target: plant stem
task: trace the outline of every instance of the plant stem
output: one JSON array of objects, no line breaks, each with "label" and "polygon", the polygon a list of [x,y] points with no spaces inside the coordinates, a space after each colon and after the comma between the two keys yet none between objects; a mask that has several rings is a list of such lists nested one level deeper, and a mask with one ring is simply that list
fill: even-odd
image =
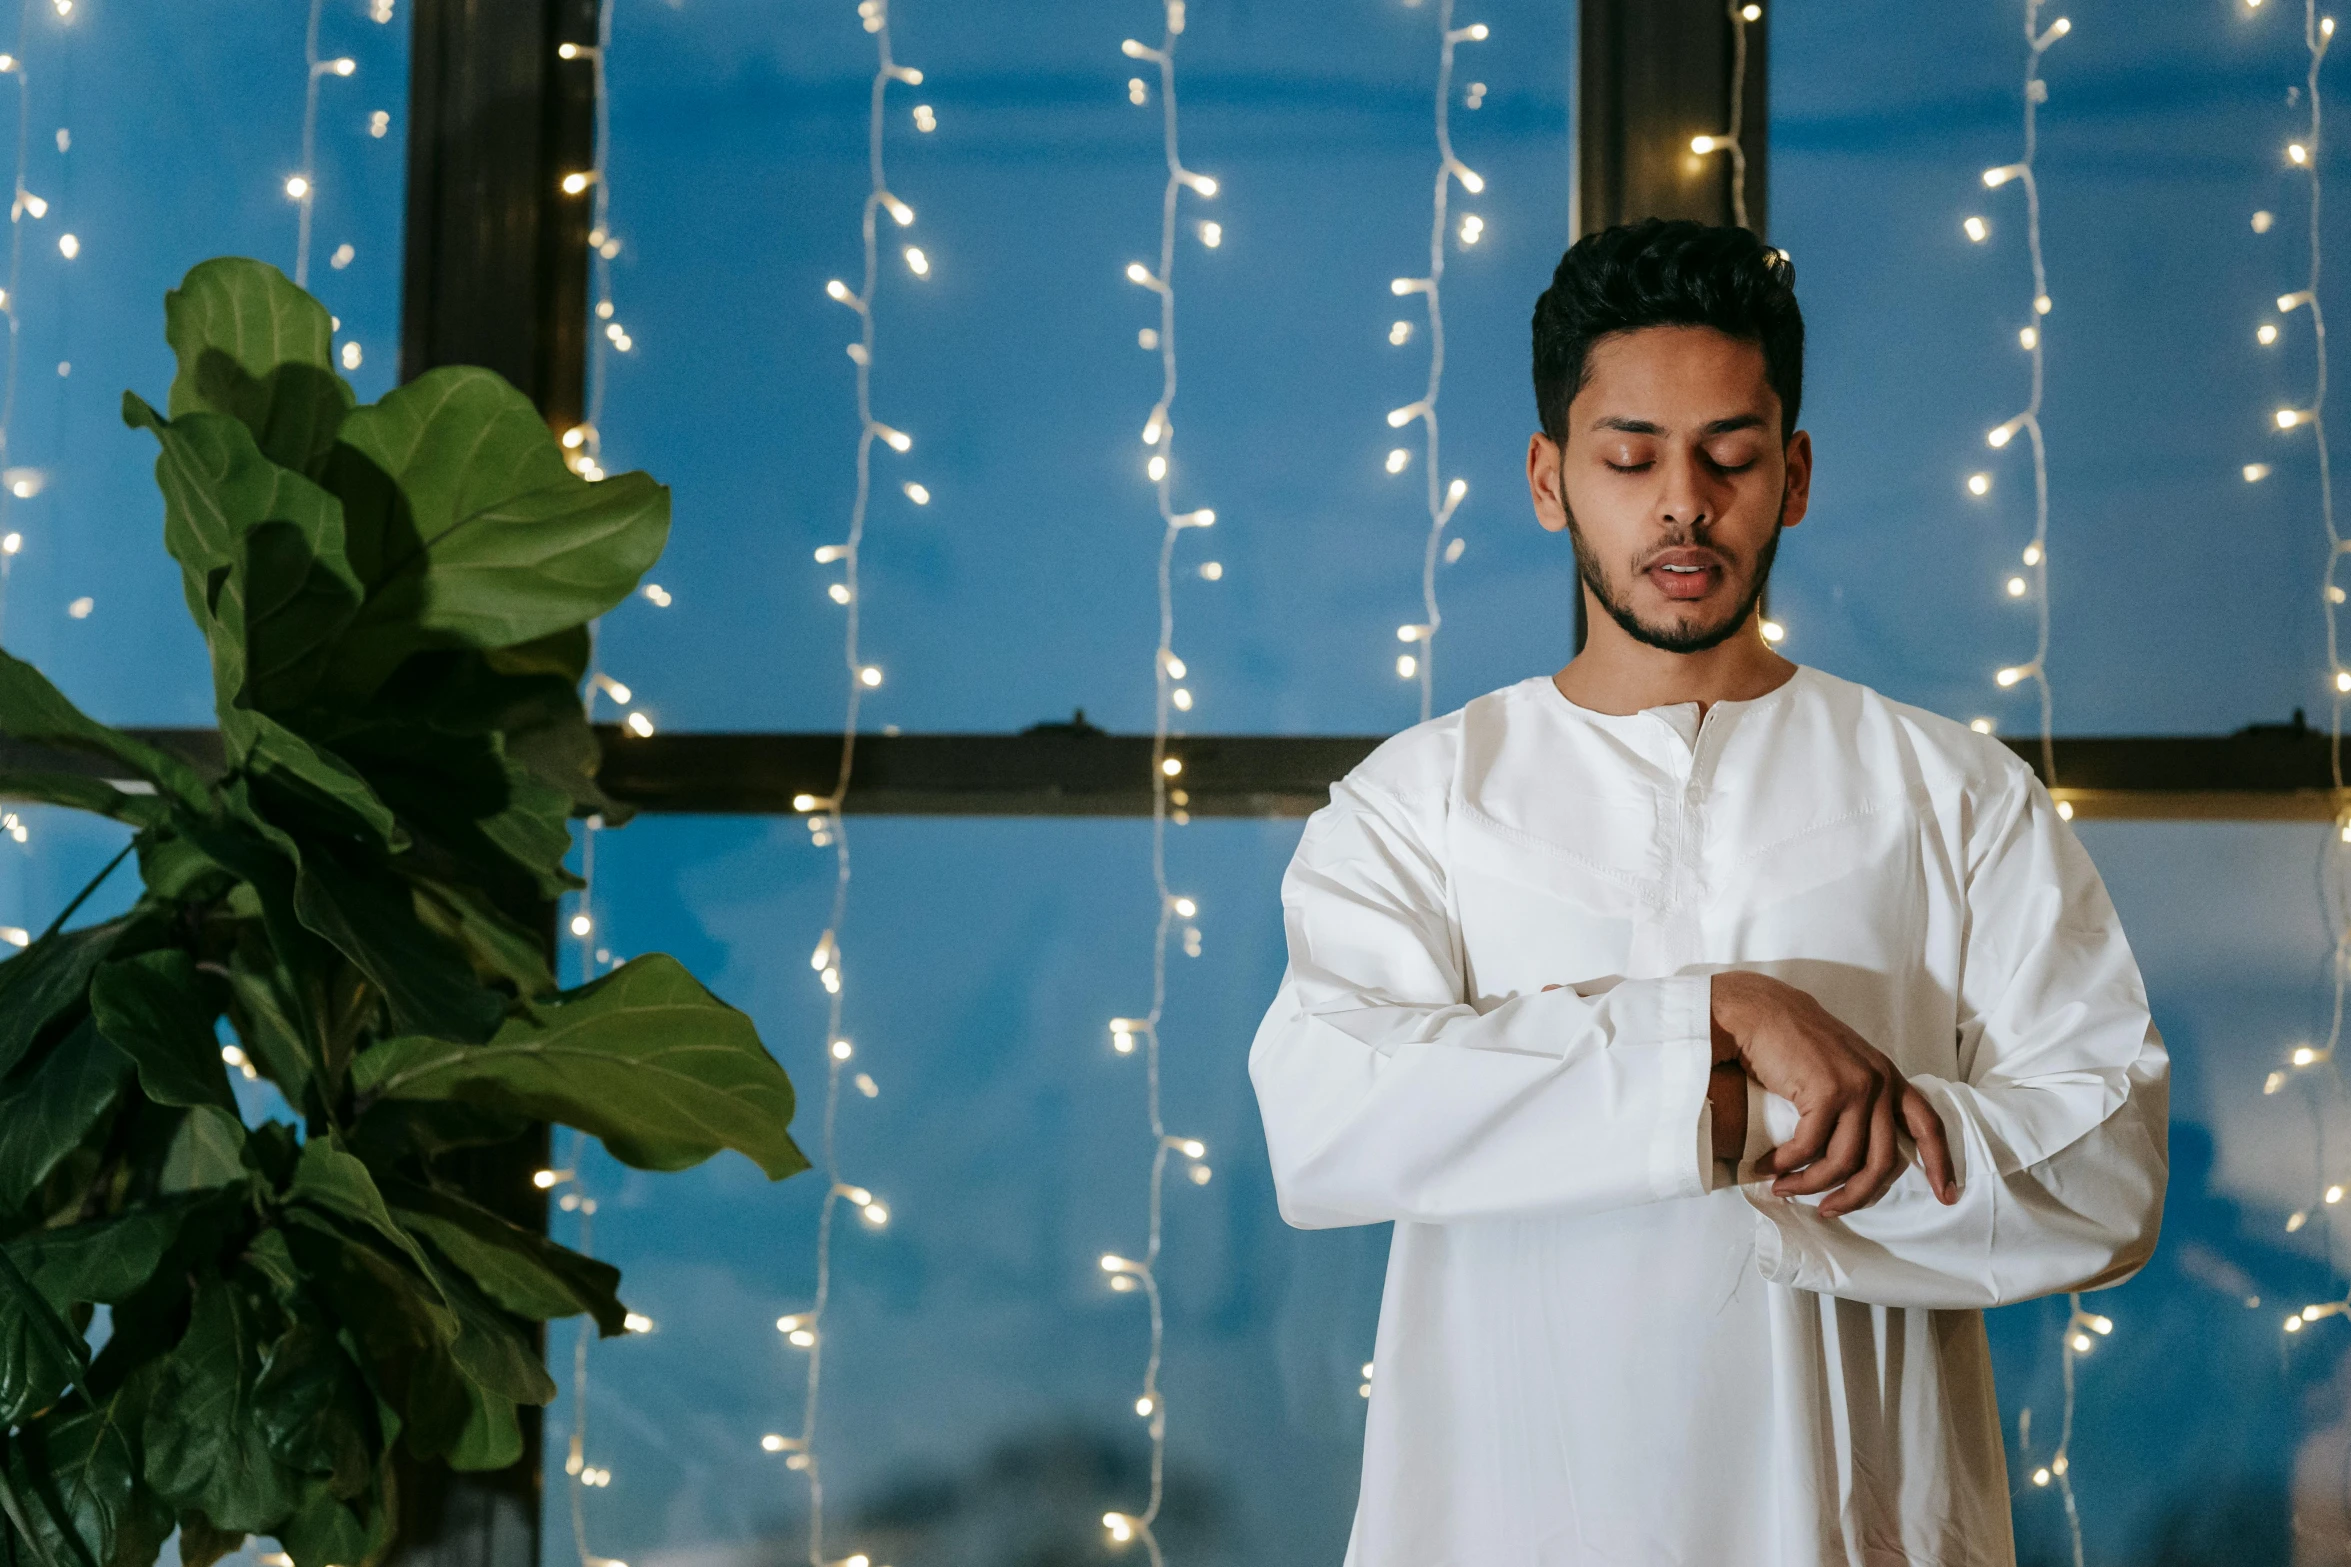
[{"label": "plant stem", "polygon": [[75,896],[42,933],[39,939],[45,940],[59,931],[67,920],[98,888],[136,847],[135,837]]}]

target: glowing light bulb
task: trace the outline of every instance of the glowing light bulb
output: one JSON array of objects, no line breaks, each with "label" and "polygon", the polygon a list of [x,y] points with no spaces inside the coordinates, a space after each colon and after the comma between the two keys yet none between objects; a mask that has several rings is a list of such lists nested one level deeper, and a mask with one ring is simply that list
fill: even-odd
[{"label": "glowing light bulb", "polygon": [[634,1334],[648,1334],[654,1331],[656,1325],[653,1319],[636,1312],[627,1312],[624,1317],[624,1331]]},{"label": "glowing light bulb", "polygon": [[1768,619],[1761,622],[1760,630],[1765,642],[1775,645],[1785,640],[1787,633],[1784,626],[1777,621]]},{"label": "glowing light bulb", "polygon": [[2272,323],[2265,323],[2257,328],[2256,337],[2258,343],[2264,346],[2274,345],[2279,338],[2279,331],[2276,325]]},{"label": "glowing light bulb", "polygon": [[1983,184],[1988,188],[1997,188],[2026,173],[2026,166],[2022,164],[2013,164],[1985,170],[1982,176]]},{"label": "glowing light bulb", "polygon": [[1405,654],[1398,657],[1395,663],[1396,671],[1399,678],[1410,679],[1417,675],[1419,666],[1417,658],[1413,655]]},{"label": "glowing light bulb", "polygon": [[1183,770],[1183,764],[1180,758],[1170,756],[1161,761],[1161,772],[1168,777],[1180,776]]},{"label": "glowing light bulb", "polygon": [[1448,484],[1447,499],[1449,505],[1456,505],[1465,497],[1468,486],[1465,479],[1457,477]]},{"label": "glowing light bulb", "polygon": [[2043,557],[2042,547],[2037,543],[2028,545],[2022,553],[2021,559],[2026,566],[2034,566],[2039,564]]},{"label": "glowing light bulb", "polygon": [[860,684],[867,688],[878,688],[883,682],[883,673],[877,666],[867,665],[860,669],[858,676]]},{"label": "glowing light bulb", "polygon": [[1388,334],[1388,342],[1394,346],[1401,346],[1410,340],[1413,332],[1412,323],[1402,320],[1393,321]]},{"label": "glowing light bulb", "polygon": [[1979,216],[1969,216],[1962,222],[1963,231],[1970,241],[1980,243],[1988,239],[1989,227],[1985,219]]},{"label": "glowing light bulb", "polygon": [[1741,19],[1747,22],[1752,23],[1759,21],[1762,15],[1762,9],[1759,5],[1750,3],[1742,7],[1740,13]]},{"label": "glowing light bulb", "polygon": [[835,1060],[847,1060],[853,1055],[853,1043],[846,1039],[835,1039],[830,1045],[830,1053]]},{"label": "glowing light bulb", "polygon": [[1691,139],[1690,146],[1692,153],[1702,155],[1712,153],[1718,145],[1727,145],[1727,138],[1719,143],[1717,138],[1711,135],[1698,135]]},{"label": "glowing light bulb", "polygon": [[2003,688],[2013,687],[2028,674],[2029,670],[2023,667],[2007,667],[1998,671],[1995,676],[1996,684]]},{"label": "glowing light bulb", "polygon": [[1220,247],[1224,232],[1220,223],[1213,221],[1203,221],[1198,228],[1199,239],[1204,246],[1211,249]]},{"label": "glowing light bulb", "polygon": [[632,711],[626,716],[625,725],[629,731],[641,738],[651,737],[655,732],[655,726],[650,718],[641,711]]},{"label": "glowing light bulb", "polygon": [[2029,352],[2038,346],[2039,336],[2037,328],[2029,326],[2020,329],[2018,336],[2021,348]]},{"label": "glowing light bulb", "polygon": [[1410,455],[1407,449],[1399,447],[1391,450],[1386,458],[1385,467],[1387,472],[1391,474],[1401,473],[1408,464]]},{"label": "glowing light bulb", "polygon": [[592,181],[593,175],[587,172],[574,172],[564,176],[560,182],[560,190],[567,195],[578,195],[584,192]]},{"label": "glowing light bulb", "polygon": [[2287,157],[2290,162],[2298,166],[2306,164],[2308,160],[2308,151],[2301,143],[2291,143],[2287,149]]},{"label": "glowing light bulb", "polygon": [[1988,446],[1997,449],[2004,448],[2013,438],[2022,425],[2022,416],[1988,430],[1986,438]]},{"label": "glowing light bulb", "polygon": [[1995,726],[1989,717],[1978,717],[1970,720],[1969,727],[1975,733],[1986,735],[1994,734]]},{"label": "glowing light bulb", "polygon": [[2303,1067],[2313,1064],[2318,1060],[2318,1052],[2309,1046],[2301,1046],[2292,1052],[2289,1059],[2294,1066]]},{"label": "glowing light bulb", "polygon": [[1155,454],[1147,461],[1146,468],[1148,478],[1155,483],[1165,477],[1168,466],[1164,455]]},{"label": "glowing light bulb", "polygon": [[848,288],[840,279],[827,280],[825,288],[828,297],[838,302],[846,302],[852,297]]},{"label": "glowing light bulb", "polygon": [[594,926],[591,917],[583,912],[573,916],[569,923],[570,930],[573,935],[583,937],[589,934]]},{"label": "glowing light bulb", "polygon": [[300,174],[288,177],[284,183],[285,194],[291,199],[301,200],[311,192],[311,182]]},{"label": "glowing light bulb", "polygon": [[1172,907],[1178,916],[1187,919],[1195,917],[1197,913],[1197,903],[1189,897],[1178,897],[1172,900]]},{"label": "glowing light bulb", "polygon": [[920,483],[908,481],[901,487],[910,501],[919,506],[928,505],[931,499],[931,492]]},{"label": "glowing light bulb", "polygon": [[763,1450],[772,1453],[785,1450],[787,1440],[779,1434],[771,1433],[762,1437],[761,1444]]},{"label": "glowing light bulb", "polygon": [[1991,476],[1987,473],[1978,472],[1969,476],[1965,482],[1967,490],[1973,495],[1980,497],[1987,495],[1992,485]]},{"label": "glowing light bulb", "polygon": [[2028,584],[2022,576],[2013,576],[2007,580],[2006,591],[2010,597],[2023,597],[2028,590]]},{"label": "glowing light bulb", "polygon": [[904,252],[904,258],[910,271],[919,277],[927,277],[931,269],[926,254],[918,247],[908,246]]},{"label": "glowing light bulb", "polygon": [[1187,677],[1187,667],[1182,659],[1170,652],[1163,656],[1163,663],[1170,679],[1181,680]]},{"label": "glowing light bulb", "polygon": [[1467,214],[1462,219],[1458,230],[1460,242],[1465,246],[1473,246],[1479,242],[1485,225],[1482,217],[1474,214]]},{"label": "glowing light bulb", "polygon": [[2053,307],[2053,303],[2049,295],[2044,294],[2036,297],[2033,303],[2036,313],[2045,316],[2050,313]]},{"label": "glowing light bulb", "polygon": [[1147,285],[1152,281],[1150,272],[1139,262],[1131,262],[1124,271],[1129,281],[1141,285]]},{"label": "glowing light bulb", "polygon": [[2289,408],[2278,410],[2275,416],[2277,427],[2282,430],[2293,428],[2302,421],[2303,416],[2299,411]]}]

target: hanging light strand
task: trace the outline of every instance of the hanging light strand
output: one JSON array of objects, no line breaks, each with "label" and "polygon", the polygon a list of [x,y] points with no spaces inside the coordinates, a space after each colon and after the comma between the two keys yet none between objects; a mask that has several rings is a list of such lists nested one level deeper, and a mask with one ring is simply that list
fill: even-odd
[{"label": "hanging light strand", "polygon": [[298,227],[294,280],[298,287],[306,287],[317,189],[316,160],[316,138],[321,80],[327,76],[349,77],[356,71],[356,62],[349,57],[320,58],[319,47],[324,0],[311,0],[305,35],[306,81],[299,168],[285,183],[286,194],[297,203]]},{"label": "hanging light strand", "polygon": [[[586,1521],[585,1494],[610,1485],[610,1468],[588,1463],[590,1424],[590,1358],[597,1325],[583,1316],[575,1325],[572,1374],[571,1431],[565,1465],[571,1526],[579,1567],[626,1567],[591,1550]],[[609,261],[603,254],[609,210],[609,105],[603,63],[611,38],[613,0],[599,0],[597,42],[590,47],[568,42],[558,45],[558,61],[565,65],[589,56],[596,113],[593,186],[595,219],[590,241],[599,321],[612,315]],[[576,890],[567,929],[576,946],[578,983],[590,983],[615,963],[597,894],[597,852],[604,819],[592,813],[581,825],[581,887]],[[588,359],[589,408],[584,424],[566,433],[563,444],[566,461],[587,480],[602,479],[600,429],[608,344],[603,334],[591,328]],[[576,1131],[570,1133],[568,1167],[546,1172],[545,1184],[571,1184],[558,1202],[561,1208],[578,1216],[575,1250],[593,1257],[593,1219],[598,1207],[583,1179],[586,1138]],[[603,671],[602,616],[587,625],[588,655],[584,702],[590,723],[596,720],[600,699],[610,699],[644,729],[650,720],[626,710],[636,694]]]},{"label": "hanging light strand", "polygon": [[[2041,208],[2037,177],[2038,110],[2049,94],[2041,69],[2045,51],[2071,31],[2070,20],[2061,16],[2041,25],[2044,0],[2024,0],[2023,24],[2026,58],[2022,92],[2022,155],[2019,161],[1984,171],[1981,182],[1989,190],[2016,183],[2024,194],[2031,286],[2026,325],[2019,330],[2019,343],[2030,359],[2030,395],[2025,409],[1986,434],[1989,447],[2003,449],[2020,433],[2028,438],[2034,484],[2034,531],[2022,558],[2031,578],[2011,577],[2009,596],[2032,595],[2036,616],[2036,647],[2029,663],[1999,669],[1995,683],[2004,690],[2031,679],[2039,697],[2039,733],[2043,781],[2052,791],[2057,787],[2053,734],[2053,691],[2048,675],[2051,623],[2049,584],[2049,492],[2047,455],[2041,419],[2045,384],[2045,324],[2052,310],[2041,233]],[[2056,1484],[2062,1497],[2074,1567],[2083,1567],[2083,1542],[2078,1505],[2070,1476],[2070,1445],[2076,1414],[2077,1362],[2094,1343],[2087,1325],[2110,1322],[2085,1312],[2078,1292],[2069,1294],[2069,1317],[2060,1344],[2063,1405],[2058,1444],[2050,1462],[2031,1473],[2035,1485]],[[1989,232],[1979,220],[1971,220],[1965,230],[1972,241]],[[1968,485],[1978,496],[1987,492],[1989,480],[1980,476]],[[2071,818],[2070,803],[2058,801],[2059,815]]]},{"label": "hanging light strand", "polygon": [[[1445,264],[1451,186],[1456,180],[1473,196],[1486,189],[1483,178],[1456,158],[1450,135],[1450,99],[1456,47],[1463,42],[1486,40],[1490,31],[1484,22],[1457,28],[1453,25],[1454,0],[1439,0],[1440,43],[1434,117],[1438,163],[1433,187],[1428,270],[1424,277],[1393,279],[1390,292],[1399,298],[1417,293],[1424,298],[1429,346],[1428,373],[1422,398],[1387,415],[1390,428],[1401,428],[1417,419],[1423,424],[1426,503],[1429,522],[1422,558],[1423,619],[1399,628],[1399,639],[1418,648],[1397,658],[1398,674],[1419,680],[1420,718],[1427,721],[1433,710],[1434,642],[1442,623],[1437,590],[1437,566],[1459,558],[1460,540],[1444,548],[1444,533],[1467,490],[1466,480],[1456,477],[1448,484],[1441,478],[1439,404],[1445,364],[1445,346],[1441,288]],[[1483,230],[1483,220],[1465,216],[1460,237],[1465,245],[1476,243]],[[1402,472],[1408,455],[1400,448],[1390,454],[1389,472]],[[1400,321],[1391,332],[1391,343],[1408,341],[1409,325]]]},{"label": "hanging light strand", "polygon": [[[809,1567],[836,1567],[824,1554],[824,1498],[819,1437],[823,1361],[829,1334],[833,1234],[837,1206],[847,1201],[873,1229],[887,1223],[888,1211],[872,1192],[842,1179],[836,1136],[844,1072],[854,1051],[842,1032],[844,997],[842,946],[853,869],[843,807],[851,776],[862,698],[882,683],[880,668],[863,663],[860,645],[860,560],[871,495],[873,446],[878,442],[901,454],[912,448],[911,436],[873,417],[871,376],[876,346],[874,305],[879,274],[878,216],[885,212],[902,228],[914,223],[914,210],[889,191],[884,164],[884,119],[887,90],[892,83],[920,84],[923,73],[893,61],[888,0],[862,0],[857,9],[864,29],[875,38],[877,64],[870,88],[868,130],[869,189],[862,208],[863,283],[855,293],[837,279],[827,283],[828,296],[857,313],[860,336],[846,350],[854,366],[855,404],[859,424],[854,495],[845,542],[820,548],[817,560],[843,568],[831,597],[846,608],[843,650],[847,686],[838,772],[831,795],[796,797],[795,806],[806,814],[813,844],[834,850],[835,876],[829,920],[810,959],[828,997],[825,1050],[827,1072],[820,1154],[827,1187],[818,1218],[814,1299],[809,1310],[779,1318],[777,1328],[809,1358],[799,1434],[770,1434],[762,1444],[807,1478],[809,1500]],[[911,246],[904,252],[909,269],[917,278],[930,275],[929,259]],[[870,1075],[858,1072],[855,1086],[868,1098],[877,1092]]]},{"label": "hanging light strand", "polygon": [[[1197,1184],[1210,1178],[1202,1142],[1169,1134],[1162,1114],[1160,1031],[1166,1005],[1168,944],[1179,926],[1186,955],[1199,954],[1198,905],[1170,888],[1165,846],[1172,808],[1176,825],[1189,820],[1182,758],[1171,744],[1172,712],[1190,709],[1187,668],[1174,649],[1173,564],[1178,541],[1187,530],[1213,526],[1216,513],[1206,508],[1178,512],[1173,501],[1174,408],[1178,384],[1175,271],[1179,208],[1184,192],[1211,199],[1220,187],[1214,179],[1188,170],[1181,161],[1175,53],[1185,26],[1185,0],[1163,0],[1163,38],[1156,48],[1130,38],[1121,43],[1126,58],[1153,62],[1158,69],[1165,168],[1158,271],[1136,261],[1127,267],[1128,279],[1158,295],[1159,327],[1141,338],[1161,353],[1162,387],[1142,432],[1163,532],[1155,572],[1160,635],[1154,653],[1155,712],[1152,769],[1151,871],[1156,900],[1150,1010],[1140,1019],[1112,1019],[1113,1048],[1129,1055],[1140,1035],[1145,1059],[1148,1127],[1153,1146],[1148,1186],[1147,1239],[1140,1260],[1106,1252],[1099,1262],[1114,1292],[1142,1291],[1149,1307],[1150,1345],[1135,1412],[1147,1421],[1151,1450],[1149,1498],[1140,1513],[1107,1512],[1102,1521],[1113,1543],[1141,1540],[1154,1567],[1164,1563],[1155,1528],[1163,1501],[1167,1406],[1160,1384],[1166,1327],[1158,1270],[1163,1238],[1163,1192],[1170,1153],[1182,1153]],[[1137,77],[1128,83],[1131,102],[1147,103],[1149,87]],[[1203,222],[1199,237],[1211,247],[1221,242],[1221,227]]]},{"label": "hanging light strand", "polygon": [[[2072,29],[2069,19],[2057,16],[2044,29],[2038,20],[2045,0],[2024,0],[2024,30],[2027,52],[2023,92],[2023,156],[2018,162],[1986,170],[1981,178],[1988,189],[2018,183],[2025,198],[2027,239],[2032,278],[2027,325],[2018,334],[2030,364],[2030,398],[2024,410],[1987,433],[1987,445],[2004,449],[2020,432],[2028,437],[2034,480],[2034,534],[2022,558],[2033,575],[2027,584],[2036,608],[2036,647],[2030,662],[2000,669],[1995,682],[2005,690],[2029,678],[2038,688],[2043,779],[2048,788],[2057,787],[2053,737],[2053,692],[2047,669],[2050,641],[2048,464],[2041,419],[2045,377],[2045,321],[2054,307],[2048,290],[2040,224],[2040,200],[2036,173],[2038,108],[2047,98],[2047,85],[2040,73],[2044,52]],[[2071,818],[2070,805],[2060,801],[2060,814]]]},{"label": "hanging light strand", "polygon": [[[0,316],[6,317],[7,341],[4,371],[0,371],[0,475],[15,474],[14,421],[19,386],[22,270],[25,221],[47,209],[28,189],[30,99],[26,64],[22,51],[30,37],[35,0],[25,0],[20,9],[17,53],[0,57],[0,73],[10,77],[16,90],[18,112],[6,286],[0,293]],[[16,482],[0,482],[0,630],[4,630],[8,588],[14,562],[23,545],[13,512],[16,502],[32,493]],[[21,833],[21,826],[11,825],[11,834]]]},{"label": "hanging light strand", "polygon": [[[2323,118],[2320,72],[2334,32],[2334,19],[2317,14],[2315,0],[2305,0],[2307,128],[2286,148],[2286,164],[2306,174],[2308,201],[2308,266],[2304,289],[2280,296],[2276,303],[2281,316],[2306,307],[2310,313],[2314,359],[2312,395],[2306,408],[2279,408],[2274,419],[2278,431],[2309,427],[2315,450],[2326,555],[2320,588],[2330,689],[2328,739],[2331,780],[2339,803],[2334,832],[2322,850],[2322,877],[2331,899],[2330,918],[2335,927],[2331,1021],[2325,1045],[2298,1044],[2288,1052],[2285,1064],[2267,1073],[2262,1093],[2275,1094],[2304,1069],[2324,1065],[2337,1099],[2351,1093],[2336,1055],[2343,1031],[2347,977],[2351,979],[2351,802],[2344,796],[2343,715],[2351,678],[2341,658],[2338,613],[2345,594],[2335,575],[2348,546],[2337,526],[2324,416],[2328,378],[2322,298]],[[2330,1269],[2334,1267],[2335,1225],[2324,1211],[2345,1201],[2347,1184],[2329,1174],[2325,1108],[2315,1092],[2306,1095],[2315,1138],[2314,1171],[2317,1188],[2310,1202],[2287,1217],[2286,1232],[2298,1232],[2315,1215],[2322,1219],[2322,1237]],[[2351,1316],[2351,1289],[2342,1296],[2303,1307],[2285,1318],[2282,1331],[2293,1336],[2319,1320]],[[2262,328],[2256,340],[2274,343],[2279,333],[2274,323]],[[2250,465],[2244,472],[2249,482],[2267,475],[2268,465]],[[2267,231],[2269,214],[2256,215],[2255,232]]]},{"label": "hanging light strand", "polygon": [[1747,160],[1743,145],[1744,119],[1744,88],[1748,55],[1748,26],[1761,20],[1761,6],[1749,0],[1731,0],[1725,9],[1732,29],[1733,52],[1726,133],[1693,136],[1690,151],[1701,156],[1717,152],[1727,153],[1732,163],[1730,189],[1734,223],[1740,228],[1751,228],[1747,207]]}]

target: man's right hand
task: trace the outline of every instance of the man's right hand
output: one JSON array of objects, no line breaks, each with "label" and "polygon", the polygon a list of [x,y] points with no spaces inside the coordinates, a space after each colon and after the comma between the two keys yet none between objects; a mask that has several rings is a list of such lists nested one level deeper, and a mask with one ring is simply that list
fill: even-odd
[{"label": "man's right hand", "polygon": [[1817,1211],[1838,1217],[1876,1202],[1893,1183],[1902,1168],[1895,1127],[1904,1126],[1914,1140],[1929,1184],[1943,1204],[1956,1203],[1958,1192],[1943,1125],[1929,1100],[1906,1082],[1891,1061],[1801,990],[1763,974],[1732,970],[1711,977],[1711,1008],[1716,1061],[1733,1060],[1766,1091],[1793,1101],[1801,1119],[1792,1135],[1757,1164],[1775,1177],[1773,1193],[1793,1197],[1827,1192]]}]

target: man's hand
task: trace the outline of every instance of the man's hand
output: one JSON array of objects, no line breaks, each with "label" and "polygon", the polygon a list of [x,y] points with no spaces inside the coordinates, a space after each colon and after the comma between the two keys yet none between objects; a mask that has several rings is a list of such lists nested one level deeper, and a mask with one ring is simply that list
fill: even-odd
[{"label": "man's hand", "polygon": [[1956,1203],[1958,1192],[1942,1122],[1927,1099],[1905,1081],[1892,1062],[1803,991],[1760,973],[1734,971],[1715,974],[1711,982],[1711,1006],[1716,1062],[1733,1061],[1766,1090],[1793,1101],[1801,1118],[1791,1137],[1759,1161],[1759,1168],[1775,1176],[1774,1195],[1793,1196],[1829,1193],[1817,1211],[1838,1217],[1874,1203],[1890,1188],[1902,1165],[1895,1130],[1901,1124],[1914,1139],[1930,1186],[1943,1204]]},{"label": "man's hand", "polygon": [[1747,1077],[1737,1060],[1715,1061],[1707,1087],[1707,1096],[1711,1109],[1712,1153],[1716,1159],[1738,1164],[1743,1157],[1747,1130]]}]

